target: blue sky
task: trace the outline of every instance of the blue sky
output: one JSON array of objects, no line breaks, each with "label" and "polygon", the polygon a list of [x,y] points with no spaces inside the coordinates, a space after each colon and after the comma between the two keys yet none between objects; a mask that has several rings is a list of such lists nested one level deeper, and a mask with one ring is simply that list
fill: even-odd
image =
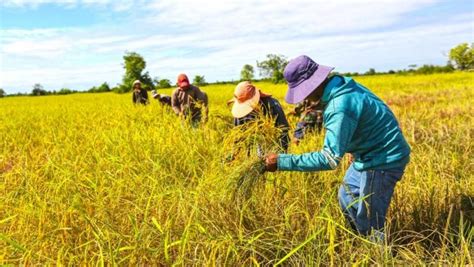
[{"label": "blue sky", "polygon": [[122,57],[125,51],[134,51],[142,54],[147,62],[147,69],[153,77],[167,78],[174,81],[178,73],[184,72],[191,76],[204,74],[208,81],[238,79],[241,67],[248,63],[253,65],[270,53],[282,54],[292,58],[305,53],[322,64],[335,66],[338,72],[365,71],[371,67],[378,70],[401,69],[411,64],[446,64],[448,50],[461,42],[474,42],[474,1],[456,0],[355,0],[351,1],[335,0],[266,0],[180,1],[164,0],[158,1],[130,0],[2,0],[0,4],[0,86],[8,93],[31,91],[33,84],[40,83],[48,90],[58,90],[64,87],[80,90],[88,89],[105,81],[112,85],[119,83],[123,74]]}]

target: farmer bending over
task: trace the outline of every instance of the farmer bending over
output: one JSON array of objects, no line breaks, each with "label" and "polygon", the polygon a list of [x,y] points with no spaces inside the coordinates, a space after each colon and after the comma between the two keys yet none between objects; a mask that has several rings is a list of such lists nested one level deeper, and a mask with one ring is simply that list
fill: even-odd
[{"label": "farmer bending over", "polygon": [[141,87],[141,82],[138,80],[137,80],[133,82],[132,90],[133,88],[132,99],[134,104],[141,104],[145,105],[148,104],[148,94],[146,90]]},{"label": "farmer bending over", "polygon": [[152,95],[154,99],[158,100],[161,104],[171,106],[171,97],[166,95],[159,94],[156,90],[152,90]]},{"label": "farmer bending over", "polygon": [[289,114],[297,116],[301,119],[297,123],[296,128],[294,132],[294,143],[297,144],[303,139],[306,133],[312,131],[316,128],[318,132],[321,132],[323,126],[323,122],[322,117],[323,109],[320,101],[312,101],[307,99],[299,103],[298,103],[294,110]]},{"label": "farmer bending over", "polygon": [[259,115],[258,111],[261,111],[265,116],[269,116],[275,120],[275,126],[282,130],[279,140],[280,147],[285,151],[287,151],[289,142],[288,130],[289,126],[285,115],[279,102],[268,94],[263,93],[248,81],[245,81],[238,84],[234,92],[234,97],[229,103],[233,102],[232,113],[234,120],[234,125],[237,126],[244,124],[255,119]]},{"label": "farmer bending over", "polygon": [[336,169],[345,153],[351,153],[355,159],[346,172],[338,195],[340,206],[353,229],[364,235],[375,233],[375,237],[384,238],[383,230],[386,214],[396,184],[401,178],[410,158],[410,148],[405,139],[394,115],[387,105],[369,90],[356,82],[352,78],[339,76],[327,77],[333,68],[317,64],[310,58],[306,56],[301,56],[290,61],[284,71],[284,76],[288,83],[289,88],[286,97],[287,103],[297,103],[306,99],[321,102],[324,107],[323,120],[326,131],[323,148],[319,151],[299,155],[285,154],[269,154],[265,162],[267,171],[319,171]]},{"label": "farmer bending over", "polygon": [[173,91],[171,99],[171,105],[175,113],[179,116],[188,119],[189,115],[194,126],[201,121],[202,114],[201,107],[204,108],[204,112],[205,118],[207,118],[208,112],[208,98],[206,93],[202,91],[197,87],[190,84],[188,77],[184,74],[179,74],[177,81],[178,88]]}]

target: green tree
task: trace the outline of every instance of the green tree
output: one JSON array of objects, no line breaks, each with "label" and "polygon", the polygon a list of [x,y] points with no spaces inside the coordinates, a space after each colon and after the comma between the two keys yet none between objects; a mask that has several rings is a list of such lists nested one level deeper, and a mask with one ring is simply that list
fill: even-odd
[{"label": "green tree", "polygon": [[374,68],[370,68],[365,74],[366,75],[375,75],[376,74],[376,70]]},{"label": "green tree", "polygon": [[172,88],[170,87],[172,87],[171,82],[169,79],[161,79],[155,78],[154,83],[155,81],[156,87],[155,85],[156,89]]},{"label": "green tree", "polygon": [[254,77],[254,67],[252,65],[246,64],[245,64],[242,69],[240,74],[242,82],[243,81],[251,81]]},{"label": "green tree", "polygon": [[1,88],[0,89],[0,98],[4,97],[5,95],[6,97],[6,92]]},{"label": "green tree", "polygon": [[123,66],[125,70],[125,74],[123,76],[122,83],[118,87],[118,92],[122,93],[130,91],[132,87],[133,82],[136,80],[140,80],[144,88],[148,90],[153,88],[153,81],[148,72],[142,73],[146,67],[146,63],[143,57],[139,54],[135,52],[126,52],[123,58],[124,61]]},{"label": "green tree", "polygon": [[99,86],[98,87],[94,86],[88,90],[89,93],[93,93],[108,92],[112,91],[112,90],[106,81]]},{"label": "green tree", "polygon": [[44,89],[42,85],[38,83],[33,86],[33,91],[32,89],[31,95],[36,96],[46,95],[48,92],[45,90]]},{"label": "green tree", "polygon": [[64,88],[60,89],[57,93],[57,94],[62,95],[72,94],[73,92],[71,89],[67,88]]},{"label": "green tree", "polygon": [[199,86],[207,85],[206,84],[205,78],[204,76],[196,75],[193,80],[193,84]]},{"label": "green tree", "polygon": [[257,62],[257,66],[260,70],[260,75],[264,77],[265,78],[270,78],[274,83],[278,83],[284,81],[284,78],[283,73],[284,69],[288,63],[288,61],[286,57],[282,55],[271,54],[267,54],[267,59],[261,62]]},{"label": "green tree", "polygon": [[97,92],[109,92],[111,91],[110,87],[107,82],[102,83],[97,89]]},{"label": "green tree", "polygon": [[455,47],[450,50],[449,54],[449,58],[451,62],[455,65],[457,69],[462,70],[474,69],[474,43],[469,46],[469,44],[467,43],[462,43]]}]

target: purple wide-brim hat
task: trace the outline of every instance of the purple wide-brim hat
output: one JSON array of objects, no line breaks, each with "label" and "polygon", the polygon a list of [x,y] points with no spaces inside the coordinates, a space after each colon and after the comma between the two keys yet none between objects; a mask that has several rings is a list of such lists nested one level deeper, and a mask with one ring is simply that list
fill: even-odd
[{"label": "purple wide-brim hat", "polygon": [[288,90],[285,99],[286,102],[290,104],[295,104],[304,100],[317,88],[324,82],[334,68],[329,66],[319,65],[307,56],[303,55],[291,60],[285,68],[284,72],[284,76],[288,83]]}]

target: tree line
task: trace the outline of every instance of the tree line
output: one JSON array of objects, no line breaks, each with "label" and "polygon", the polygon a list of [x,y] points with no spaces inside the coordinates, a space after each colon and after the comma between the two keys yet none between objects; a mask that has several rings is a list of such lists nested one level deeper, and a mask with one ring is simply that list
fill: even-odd
[{"label": "tree line", "polygon": [[[131,90],[133,81],[140,80],[144,88],[148,90],[170,88],[175,85],[168,79],[161,79],[157,77],[152,79],[148,71],[144,72],[146,65],[145,59],[139,54],[135,52],[126,52],[123,58],[124,62],[122,65],[125,71],[122,78],[122,82],[114,87],[110,87],[107,81],[98,86],[95,86],[85,91],[78,91],[67,88],[63,88],[57,91],[51,91],[45,90],[41,84],[35,84],[32,89],[31,93],[25,93],[9,94],[9,96],[15,96],[28,95],[32,96],[53,95],[63,95],[77,93],[95,93],[108,92],[125,93]],[[372,68],[363,73],[354,72],[342,73],[337,73],[346,76],[376,75],[383,74],[419,74],[448,73],[457,70],[464,71],[469,70],[474,70],[474,44],[462,43],[451,49],[448,55],[449,59],[446,65],[441,66],[435,65],[409,65],[408,69],[396,70],[390,70],[386,72],[379,72]],[[280,83],[284,82],[283,72],[288,62],[287,56],[276,54],[268,54],[264,60],[255,62],[257,69],[258,67],[260,79],[256,79],[254,66],[247,64],[244,65],[240,73],[240,80],[236,81],[217,81],[211,84],[223,84],[236,83],[243,80],[260,81],[270,81],[274,83]],[[193,80],[193,84],[200,86],[208,84],[203,75],[196,75]],[[5,91],[0,88],[0,97],[6,96]]]}]

